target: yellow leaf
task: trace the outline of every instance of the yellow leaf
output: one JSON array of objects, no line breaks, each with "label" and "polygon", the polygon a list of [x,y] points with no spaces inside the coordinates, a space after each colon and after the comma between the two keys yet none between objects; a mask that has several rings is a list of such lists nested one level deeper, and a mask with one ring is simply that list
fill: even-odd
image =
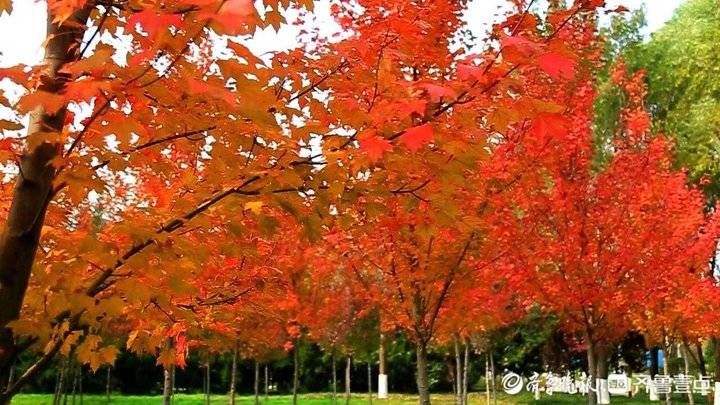
[{"label": "yellow leaf", "polygon": [[261,213],[264,203],[261,201],[250,201],[252,202],[247,202],[244,206],[245,211],[246,210],[251,210],[254,214],[258,215]]},{"label": "yellow leaf", "polygon": [[103,348],[99,351],[100,358],[103,363],[110,364],[114,363],[117,356],[118,350],[116,347],[112,346],[107,346]]},{"label": "yellow leaf", "polygon": [[128,349],[132,348],[133,344],[137,338],[139,333],[139,331],[138,330],[134,330],[129,333],[128,338],[126,345],[126,346]]}]

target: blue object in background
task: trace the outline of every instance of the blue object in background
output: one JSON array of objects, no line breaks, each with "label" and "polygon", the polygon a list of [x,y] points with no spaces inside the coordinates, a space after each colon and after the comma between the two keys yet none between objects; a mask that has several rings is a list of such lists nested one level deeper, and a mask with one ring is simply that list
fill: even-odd
[{"label": "blue object in background", "polygon": [[[658,352],[658,369],[660,369],[660,373],[662,373],[662,369],[664,368],[664,362],[665,360],[664,351],[659,349]],[[651,352],[649,351],[645,353],[645,364],[646,368],[650,368],[652,367],[651,360]]]}]

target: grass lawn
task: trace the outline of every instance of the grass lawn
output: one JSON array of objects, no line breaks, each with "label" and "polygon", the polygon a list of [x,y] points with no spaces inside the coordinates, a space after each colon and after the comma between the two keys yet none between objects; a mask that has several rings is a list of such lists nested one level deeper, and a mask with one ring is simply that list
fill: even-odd
[{"label": "grass lawn", "polygon": [[[515,396],[500,396],[497,405],[581,405],[586,403],[586,397],[558,394],[551,396],[544,396],[540,401],[534,401],[528,393]],[[83,405],[97,405],[116,404],[121,405],[162,404],[162,396],[124,396],[114,395],[108,403],[104,395],[84,395]],[[12,405],[52,405],[52,394],[23,394],[18,396],[12,401]],[[299,397],[299,405],[333,405],[331,394],[304,394]],[[373,404],[378,405],[404,405],[417,404],[417,397],[413,395],[406,395],[394,394],[387,400],[382,401],[374,399]],[[175,394],[173,405],[204,405],[204,396],[200,394]],[[625,405],[654,404],[664,404],[664,402],[650,402],[645,396],[631,399],[619,397],[612,397],[612,404]],[[266,405],[290,405],[293,397],[284,395],[282,396],[271,396],[267,402],[260,402]],[[449,395],[432,395],[432,404],[449,405],[454,403],[453,397]],[[214,405],[224,405],[228,403],[227,395],[213,395],[210,402]],[[469,404],[485,405],[485,395],[471,394]],[[254,398],[250,396],[237,396],[236,403],[240,405],[249,405],[254,404]],[[351,405],[368,404],[367,396],[359,395],[353,395]],[[676,395],[673,399],[673,404],[688,404],[687,397]],[[697,395],[695,403],[701,405],[706,404],[707,400]],[[341,393],[338,399],[339,404],[344,405]],[[73,403],[68,396],[68,405]],[[79,405],[79,397],[74,404]]]}]

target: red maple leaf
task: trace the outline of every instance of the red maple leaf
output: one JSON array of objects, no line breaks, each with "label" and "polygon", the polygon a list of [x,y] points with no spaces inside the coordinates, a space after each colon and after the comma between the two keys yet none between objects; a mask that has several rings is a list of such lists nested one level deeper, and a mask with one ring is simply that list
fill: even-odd
[{"label": "red maple leaf", "polygon": [[555,80],[559,80],[564,78],[571,79],[575,76],[575,68],[577,62],[560,53],[554,52],[548,52],[538,57],[537,62],[539,67],[543,69],[549,76]]},{"label": "red maple leaf", "polygon": [[407,129],[403,135],[399,137],[399,142],[407,146],[409,150],[414,151],[418,150],[428,143],[432,141],[433,135],[432,127],[428,123],[423,125],[414,127]]},{"label": "red maple leaf", "polygon": [[371,135],[371,136],[360,139],[360,148],[367,154],[370,161],[375,162],[381,158],[386,151],[392,150],[392,146],[390,142],[384,138],[380,136],[376,135]]}]

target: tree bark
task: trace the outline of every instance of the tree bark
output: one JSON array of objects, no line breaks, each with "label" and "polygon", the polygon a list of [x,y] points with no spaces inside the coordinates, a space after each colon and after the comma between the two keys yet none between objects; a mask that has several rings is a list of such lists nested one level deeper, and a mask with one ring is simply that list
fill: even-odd
[{"label": "tree bark", "polygon": [[[462,394],[462,405],[467,405],[468,401],[468,374],[470,369],[469,362],[469,343],[466,338],[464,346],[464,362],[463,371]],[[493,381],[493,388],[494,386],[494,379]]]},{"label": "tree bark", "polygon": [[372,364],[371,359],[368,359],[367,366],[367,373],[368,383],[367,381],[368,387],[368,399],[369,405],[372,405]]},{"label": "tree bark", "polygon": [[600,346],[596,348],[596,354],[597,358],[596,362],[597,368],[597,378],[599,382],[598,387],[598,404],[609,404],[610,400],[607,380],[609,373],[609,369],[608,354],[606,348]]},{"label": "tree bark", "polygon": [[267,402],[269,398],[268,399],[269,393],[269,375],[268,366],[269,365],[265,364],[264,369],[264,384],[265,402]]},{"label": "tree bark", "polygon": [[381,332],[380,334],[380,338],[378,354],[379,359],[378,360],[379,365],[378,374],[378,399],[383,399],[387,398],[388,390],[388,379],[386,369],[385,334]]},{"label": "tree bark", "polygon": [[83,381],[83,371],[82,366],[80,366],[79,373],[79,385],[78,390],[79,388],[79,401],[80,405],[83,405],[84,400]]},{"label": "tree bark", "polygon": [[[0,317],[0,381],[6,381],[11,367],[19,353],[12,332],[8,327],[9,323],[18,319],[27,288],[39,241],[48,204],[52,197],[52,185],[56,175],[55,166],[50,163],[62,149],[62,144],[43,142],[33,150],[26,150],[20,160],[20,172],[15,185],[12,201],[0,242]],[[58,73],[67,63],[75,61],[80,55],[78,50],[93,6],[89,1],[87,6],[77,11],[64,23],[53,23],[52,13],[48,12],[47,37],[45,48],[43,79],[38,89],[54,94],[60,94],[65,87],[62,75]],[[49,114],[40,107],[31,112],[27,133],[29,138],[41,132],[62,132],[67,107],[60,108],[55,114]],[[7,403],[20,387],[9,386],[0,396],[0,404]],[[19,379],[18,383],[24,383],[28,379]],[[33,369],[35,373],[41,370]]]},{"label": "tree bark", "polygon": [[172,372],[170,367],[164,367],[163,370],[164,375],[163,386],[163,405],[171,405],[173,392],[172,391]]},{"label": "tree bark", "polygon": [[590,388],[588,391],[588,405],[597,405],[597,361],[596,348],[594,342],[588,342],[587,356],[588,370],[588,375],[587,382]]},{"label": "tree bark", "polygon": [[111,366],[108,366],[106,374],[106,384],[105,386],[106,400],[109,404],[111,400]]},{"label": "tree bark", "polygon": [[236,391],[237,369],[237,363],[238,349],[236,344],[233,350],[232,356],[231,367],[230,387],[229,392],[229,405],[235,405],[236,397]]},{"label": "tree bark", "polygon": [[332,359],[332,381],[333,403],[336,404],[337,402],[337,381],[336,360],[334,351],[333,350]]},{"label": "tree bark", "polygon": [[462,373],[462,360],[460,352],[460,348],[457,335],[453,339],[454,352],[455,356],[455,376],[454,380],[455,401],[456,405],[462,405],[462,380],[463,382]]},{"label": "tree bark", "polygon": [[419,405],[430,405],[429,384],[427,364],[427,343],[421,340],[417,343],[416,352],[416,375],[419,400]]},{"label": "tree bark", "polygon": [[491,383],[491,390],[493,401],[494,404],[497,405],[497,399],[496,378],[494,360],[494,358],[492,350],[489,350],[490,367]]},{"label": "tree bark", "polygon": [[352,357],[348,355],[346,358],[345,377],[345,405],[349,405],[350,401],[351,389],[351,375]]},{"label": "tree bark", "polygon": [[[682,355],[684,362],[684,372],[686,376],[690,376],[690,363],[689,359],[690,355],[690,348],[687,344],[683,344],[683,351]],[[688,396],[688,401],[690,405],[694,405],[694,398],[692,391],[687,394]]]},{"label": "tree bark", "polygon": [[697,355],[699,371],[700,371],[701,375],[705,376],[707,373],[706,363],[701,343],[699,342],[695,344]]},{"label": "tree bark", "polygon": [[[71,400],[73,405],[75,404],[75,400],[76,396],[78,381],[78,376],[79,364],[74,364],[73,371],[72,376],[73,374],[73,382],[71,392]],[[67,404],[67,398],[66,396],[65,404]]]},{"label": "tree bark", "polygon": [[[665,376],[669,376],[670,375],[669,370],[668,360],[669,356],[669,344],[667,344],[667,340],[665,340],[665,344],[663,348],[664,352],[663,353],[663,372]],[[672,401],[671,396],[671,394],[665,394],[665,401],[666,405],[671,405]]]},{"label": "tree bark", "polygon": [[59,405],[61,404],[65,396],[66,390],[66,380],[68,376],[70,367],[71,358],[67,356],[67,359],[63,362],[61,362],[61,365],[56,394],[54,398],[54,404]]},{"label": "tree bark", "polygon": [[299,381],[299,342],[296,342],[295,349],[294,347],[293,354],[294,359],[293,364],[293,396],[292,401],[293,405],[297,405],[297,401]]},{"label": "tree bark", "polygon": [[254,380],[254,387],[255,405],[259,405],[260,401],[259,400],[259,393],[260,371],[260,366],[259,362],[255,359]]},{"label": "tree bark", "polygon": [[386,364],[385,341],[385,337],[383,333],[380,333],[379,346],[378,356],[379,366],[379,374],[383,375],[386,374]]},{"label": "tree bark", "polygon": [[210,369],[211,364],[209,358],[208,360],[205,368],[206,374],[206,384],[205,401],[207,405],[210,405],[211,387],[211,377],[210,373],[211,367]]},{"label": "tree bark", "polygon": [[10,368],[8,377],[7,378],[7,384],[1,387],[0,386],[0,391],[4,390],[7,387],[11,386],[14,382],[17,361],[13,361],[13,362]]}]

